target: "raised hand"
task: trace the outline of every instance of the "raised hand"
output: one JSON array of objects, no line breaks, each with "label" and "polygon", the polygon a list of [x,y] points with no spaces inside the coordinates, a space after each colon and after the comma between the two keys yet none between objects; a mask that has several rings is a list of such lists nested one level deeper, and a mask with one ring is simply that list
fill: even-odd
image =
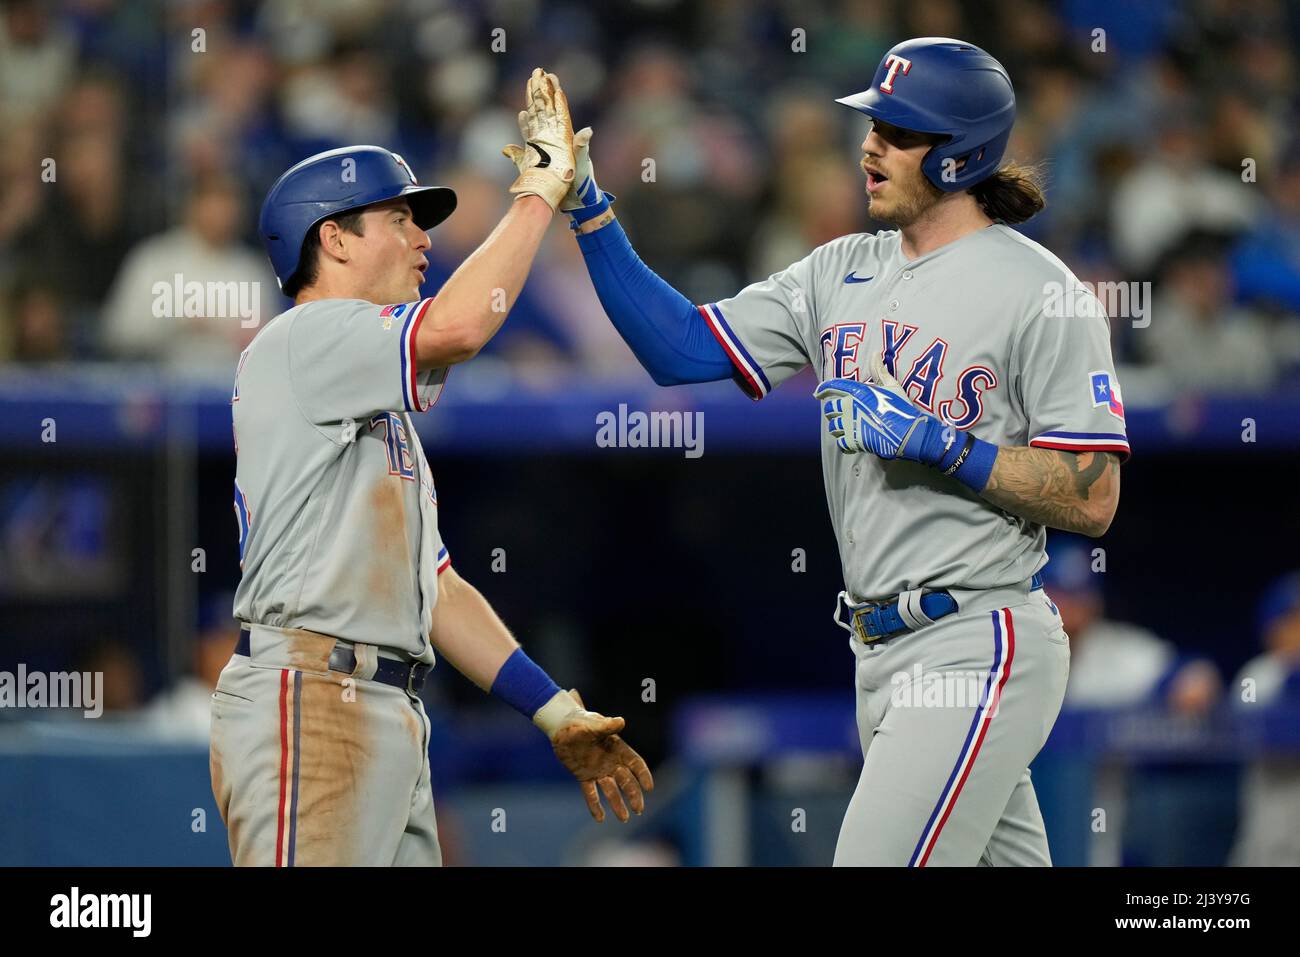
[{"label": "raised hand", "polygon": [[509,144],[502,151],[516,166],[520,174],[509,191],[517,195],[538,195],[555,210],[569,191],[574,181],[574,138],[567,99],[556,76],[536,67],[529,79],[526,91],[527,108],[518,114],[519,128],[525,145]]}]

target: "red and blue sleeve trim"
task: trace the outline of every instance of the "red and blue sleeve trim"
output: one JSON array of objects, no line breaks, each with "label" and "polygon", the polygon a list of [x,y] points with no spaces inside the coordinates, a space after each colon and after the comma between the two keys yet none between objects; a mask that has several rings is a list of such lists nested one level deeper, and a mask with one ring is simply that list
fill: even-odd
[{"label": "red and blue sleeve trim", "polygon": [[427,297],[416,305],[409,314],[404,325],[400,343],[404,406],[406,411],[425,412],[431,405],[422,403],[419,393],[417,378],[418,373],[415,348],[418,330],[433,300]]},{"label": "red and blue sleeve trim", "polygon": [[749,396],[757,401],[772,391],[770,383],[761,367],[749,353],[723,317],[722,312],[715,303],[696,306],[705,319],[710,329],[736,368],[738,381]]},{"label": "red and blue sleeve trim", "polygon": [[451,561],[447,547],[441,547],[437,557],[436,568],[437,573],[440,574],[450,567]]},{"label": "red and blue sleeve trim", "polygon": [[1132,454],[1126,435],[1120,433],[1049,431],[1041,433],[1029,441],[1029,446],[1075,452],[1094,451],[1106,451],[1118,453],[1124,461]]}]

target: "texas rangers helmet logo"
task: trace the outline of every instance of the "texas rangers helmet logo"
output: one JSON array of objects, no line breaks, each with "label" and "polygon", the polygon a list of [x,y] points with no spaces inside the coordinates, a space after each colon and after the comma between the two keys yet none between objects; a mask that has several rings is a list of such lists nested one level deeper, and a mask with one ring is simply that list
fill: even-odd
[{"label": "texas rangers helmet logo", "polygon": [[410,179],[410,183],[418,185],[418,181],[409,164],[405,161],[403,157],[393,152],[392,156],[405,172]]},{"label": "texas rangers helmet logo", "polygon": [[881,82],[879,88],[882,93],[890,94],[894,93],[893,84],[896,76],[900,74],[905,75],[909,72],[913,61],[891,53],[886,59],[887,69],[886,76]]},{"label": "texas rangers helmet logo", "polygon": [[1119,385],[1112,378],[1109,372],[1099,371],[1090,373],[1093,407],[1106,406],[1111,414],[1122,420],[1124,416],[1124,409],[1120,395]]}]

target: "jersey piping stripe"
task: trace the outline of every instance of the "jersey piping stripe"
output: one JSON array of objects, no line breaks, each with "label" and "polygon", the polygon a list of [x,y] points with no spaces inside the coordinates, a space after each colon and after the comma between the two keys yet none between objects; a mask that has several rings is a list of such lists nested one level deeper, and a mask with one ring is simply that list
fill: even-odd
[{"label": "jersey piping stripe", "polygon": [[293,711],[293,761],[291,781],[291,798],[289,818],[288,855],[288,866],[293,867],[295,863],[296,839],[296,830],[298,807],[300,773],[301,697],[302,672],[294,670]]},{"label": "jersey piping stripe", "polygon": [[406,411],[426,411],[429,406],[422,406],[420,402],[417,379],[418,373],[415,349],[416,333],[433,300],[429,298],[421,301],[410,313],[403,328],[400,345],[401,355],[401,370],[403,382],[403,398]]},{"label": "jersey piping stripe", "polygon": [[956,803],[978,755],[989,726],[997,710],[1003,690],[1009,678],[1015,650],[1014,628],[1012,614],[1008,607],[991,612],[994,636],[994,660],[986,680],[981,700],[973,718],[957,760],[909,861],[909,866],[925,867],[940,834]]},{"label": "jersey piping stripe", "polygon": [[279,795],[277,814],[277,829],[275,867],[283,866],[284,850],[286,796],[288,787],[288,708],[287,703],[289,670],[281,670],[279,703],[280,711],[280,744]]},{"label": "jersey piping stripe", "polygon": [[761,367],[749,354],[726,322],[716,304],[707,304],[696,307],[708,322],[709,327],[748,386],[746,390],[754,400],[760,399],[771,391],[771,386]]},{"label": "jersey piping stripe", "polygon": [[1064,439],[1107,439],[1127,443],[1126,435],[1119,433],[1091,432],[1075,432],[1055,430],[1041,433],[1039,437],[1050,437]]},{"label": "jersey piping stripe", "polygon": [[1030,440],[1029,445],[1033,447],[1046,448],[1067,451],[1111,451],[1119,453],[1126,458],[1132,454],[1126,436],[1120,433],[1088,433],[1057,431],[1048,431]]},{"label": "jersey piping stripe", "polygon": [[282,669],[280,687],[280,788],[277,818],[276,857],[275,867],[293,867],[296,854],[296,825],[300,772],[301,672]]},{"label": "jersey piping stripe", "polygon": [[450,566],[451,562],[447,548],[445,546],[440,549],[437,558],[437,572],[440,574]]},{"label": "jersey piping stripe", "polygon": [[1126,457],[1132,454],[1128,445],[1105,443],[1072,443],[1035,440],[1030,443],[1031,447],[1073,452],[1090,451],[1100,451],[1115,452]]}]

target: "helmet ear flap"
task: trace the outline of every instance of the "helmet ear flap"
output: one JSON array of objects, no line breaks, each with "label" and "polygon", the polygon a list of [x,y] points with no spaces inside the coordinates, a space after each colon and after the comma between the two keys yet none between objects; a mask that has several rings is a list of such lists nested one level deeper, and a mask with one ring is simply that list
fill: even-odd
[{"label": "helmet ear flap", "polygon": [[921,169],[927,180],[934,186],[943,191],[957,191],[957,187],[953,186],[966,163],[966,157],[949,155],[944,149],[946,142],[934,145],[923,159]]},{"label": "helmet ear flap", "polygon": [[[1002,160],[1009,131],[997,140],[983,143],[964,152],[950,153],[934,158],[933,152],[927,155],[923,170],[934,185],[943,190],[956,192],[967,189],[996,172],[996,165]],[[944,177],[948,162],[953,164],[949,175]]]}]

